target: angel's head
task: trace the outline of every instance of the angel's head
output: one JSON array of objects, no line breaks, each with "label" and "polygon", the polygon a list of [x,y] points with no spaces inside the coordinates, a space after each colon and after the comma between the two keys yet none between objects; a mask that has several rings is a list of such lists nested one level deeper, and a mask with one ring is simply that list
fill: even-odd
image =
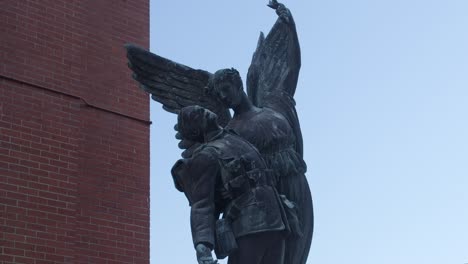
[{"label": "angel's head", "polygon": [[194,106],[188,106],[181,109],[178,115],[177,129],[183,138],[194,141],[198,142],[202,142],[205,140],[204,136],[209,132],[213,130],[220,129],[217,120],[217,115],[205,108],[196,105]]},{"label": "angel's head", "polygon": [[209,87],[215,96],[216,95],[227,107],[231,108],[235,107],[241,103],[243,92],[244,94],[242,80],[238,71],[233,68],[230,69],[223,69],[216,71],[210,81]]}]

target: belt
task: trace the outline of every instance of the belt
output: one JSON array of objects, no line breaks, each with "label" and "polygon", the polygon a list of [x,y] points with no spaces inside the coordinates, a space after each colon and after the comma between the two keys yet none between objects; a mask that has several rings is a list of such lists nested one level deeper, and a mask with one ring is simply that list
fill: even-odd
[{"label": "belt", "polygon": [[223,186],[227,192],[232,194],[234,198],[239,196],[248,191],[256,187],[267,185],[274,186],[275,184],[272,170],[262,169],[255,169],[246,172],[232,179],[223,185]]}]

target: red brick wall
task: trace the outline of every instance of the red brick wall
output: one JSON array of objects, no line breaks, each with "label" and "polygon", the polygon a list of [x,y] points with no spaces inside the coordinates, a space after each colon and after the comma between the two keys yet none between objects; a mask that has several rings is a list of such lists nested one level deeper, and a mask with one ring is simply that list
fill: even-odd
[{"label": "red brick wall", "polygon": [[129,41],[147,47],[149,39],[149,0],[5,0],[0,11],[0,233],[0,263],[149,263],[149,121],[149,98],[137,88],[127,68],[123,44]]}]

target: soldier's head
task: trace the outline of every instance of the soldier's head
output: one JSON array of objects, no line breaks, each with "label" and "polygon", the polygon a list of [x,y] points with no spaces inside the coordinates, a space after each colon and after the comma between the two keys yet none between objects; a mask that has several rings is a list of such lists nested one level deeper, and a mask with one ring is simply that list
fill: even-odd
[{"label": "soldier's head", "polygon": [[229,69],[223,69],[216,71],[210,80],[209,87],[213,94],[217,96],[226,107],[233,108],[241,103],[243,92],[244,94],[242,80],[238,71],[233,68]]},{"label": "soldier's head", "polygon": [[203,142],[207,133],[220,128],[217,121],[217,115],[209,110],[200,106],[196,105],[197,106],[190,106],[182,108],[178,115],[177,129],[183,138],[199,142]]}]

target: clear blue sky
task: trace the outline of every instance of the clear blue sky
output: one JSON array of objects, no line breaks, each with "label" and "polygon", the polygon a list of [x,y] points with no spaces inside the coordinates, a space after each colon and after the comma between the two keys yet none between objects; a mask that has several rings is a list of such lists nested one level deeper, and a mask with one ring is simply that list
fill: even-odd
[{"label": "clear blue sky", "polygon": [[[300,1],[284,0],[295,17],[302,49],[302,68],[296,97],[304,138],[305,159],[309,169],[307,175],[313,194],[316,218],[315,232],[308,263],[333,264],[461,264],[468,262],[468,0],[344,0]],[[151,0],[151,51],[189,66],[213,72],[219,68],[234,67],[245,77],[260,31],[268,32],[276,19],[274,11],[266,7],[267,0],[234,1],[216,0],[191,1],[173,0]],[[157,103],[152,101],[151,157],[151,263],[196,263],[189,227],[189,208],[184,195],[175,191],[170,174],[170,168],[180,155],[172,128],[177,118],[163,111]]]}]

